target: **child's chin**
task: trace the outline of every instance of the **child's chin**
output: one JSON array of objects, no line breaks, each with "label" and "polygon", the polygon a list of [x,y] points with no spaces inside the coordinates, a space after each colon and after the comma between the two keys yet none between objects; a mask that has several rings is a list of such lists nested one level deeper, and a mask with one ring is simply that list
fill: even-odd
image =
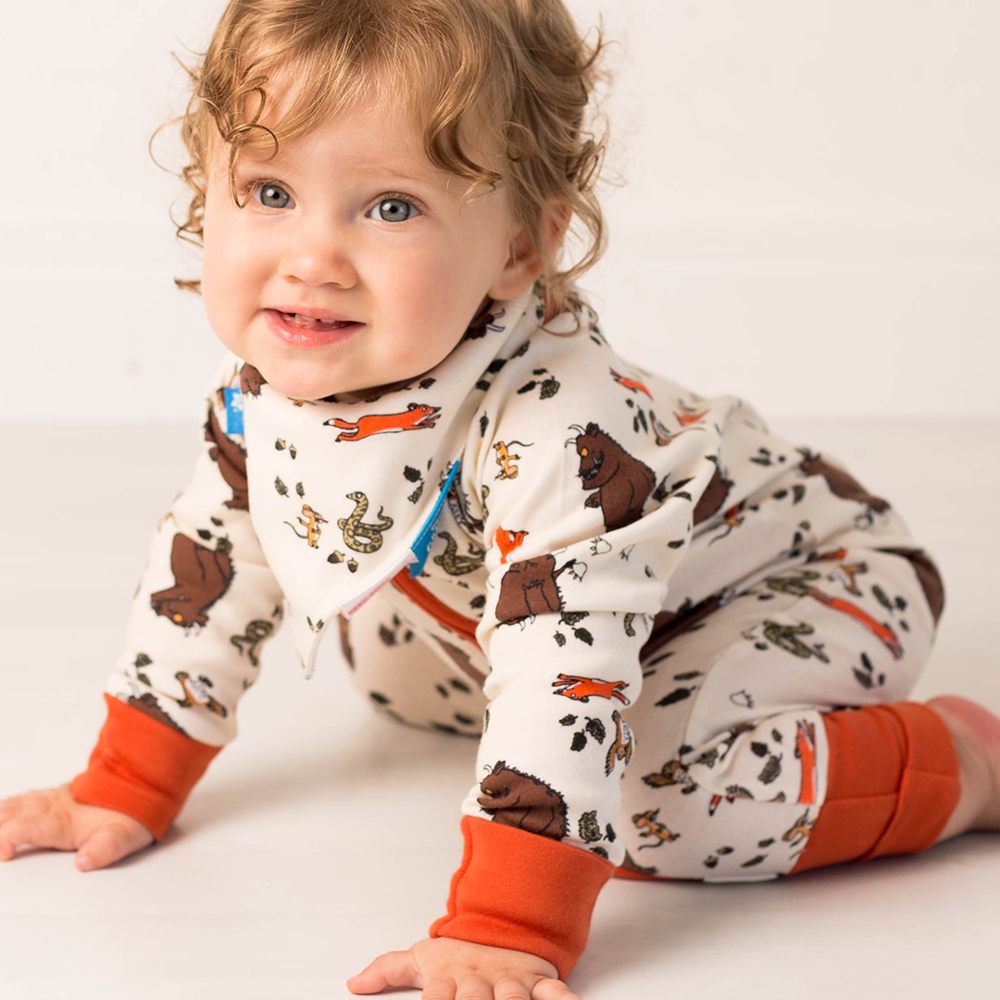
[{"label": "child's chin", "polygon": [[333,385],[318,383],[315,379],[305,378],[296,378],[286,373],[277,372],[270,377],[264,367],[259,368],[265,380],[275,391],[291,399],[311,402],[319,400],[331,395],[337,391]]}]

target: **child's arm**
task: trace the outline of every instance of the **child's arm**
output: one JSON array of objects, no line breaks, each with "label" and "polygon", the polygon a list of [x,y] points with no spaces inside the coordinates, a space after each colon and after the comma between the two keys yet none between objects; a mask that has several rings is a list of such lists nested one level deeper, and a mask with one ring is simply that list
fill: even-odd
[{"label": "child's arm", "polygon": [[[476,945],[495,975],[506,975],[526,952],[565,980],[583,951],[597,896],[625,855],[620,831],[621,777],[635,750],[626,718],[642,687],[640,651],[650,634],[653,617],[664,608],[668,583],[688,551],[698,503],[719,472],[720,431],[736,408],[728,398],[705,402],[705,419],[695,426],[676,424],[667,447],[624,406],[603,405],[600,381],[583,373],[573,382],[566,357],[547,357],[535,342],[521,364],[509,362],[492,383],[499,400],[493,408],[488,394],[475,428],[486,429],[479,453],[463,456],[462,492],[469,498],[481,498],[487,577],[483,616],[475,635],[490,666],[484,689],[488,705],[476,766],[477,780],[463,806],[464,857],[452,881],[446,914],[432,925],[428,940],[410,948],[406,962],[386,954],[352,988],[369,992],[382,976],[412,969],[417,951],[428,952],[436,940]],[[516,476],[497,474],[493,457],[498,441],[523,443]],[[535,385],[527,371],[542,368],[566,376],[558,392],[541,397],[522,391]],[[656,410],[671,414],[680,405],[664,391]],[[536,989],[560,997],[559,981]],[[499,965],[484,956],[499,951],[507,957]],[[582,363],[598,368],[581,349]]]},{"label": "child's arm", "polygon": [[[261,645],[274,635],[282,617],[282,593],[263,556],[249,517],[244,453],[241,433],[228,433],[224,390],[238,385],[238,361],[229,355],[210,385],[202,413],[202,449],[191,481],[159,522],[131,608],[124,650],[104,692],[108,714],[86,769],[67,786],[10,799],[0,805],[0,857],[11,856],[19,843],[66,849],[81,846],[79,830],[90,829],[103,813],[118,833],[122,846],[132,849],[162,837],[215,754],[236,734],[235,711],[238,700],[257,678]],[[91,858],[95,868],[123,856],[108,849]]]},{"label": "child's arm", "polygon": [[129,616],[125,648],[104,692],[109,712],[86,771],[73,780],[71,789],[76,800],[119,810],[142,822],[159,840],[215,754],[236,735],[236,705],[258,676],[261,646],[276,633],[282,617],[282,593],[264,557],[250,520],[245,453],[237,409],[226,405],[225,390],[239,387],[239,362],[230,354],[210,383],[202,412],[202,448],[191,481],[159,523]]}]

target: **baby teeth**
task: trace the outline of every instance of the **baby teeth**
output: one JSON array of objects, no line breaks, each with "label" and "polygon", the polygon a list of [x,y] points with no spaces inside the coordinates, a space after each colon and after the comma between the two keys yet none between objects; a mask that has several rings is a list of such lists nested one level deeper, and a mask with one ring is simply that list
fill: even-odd
[{"label": "baby teeth", "polygon": [[292,313],[285,313],[284,315],[288,321],[293,322],[299,325],[308,326],[322,325],[323,321],[300,314]]}]

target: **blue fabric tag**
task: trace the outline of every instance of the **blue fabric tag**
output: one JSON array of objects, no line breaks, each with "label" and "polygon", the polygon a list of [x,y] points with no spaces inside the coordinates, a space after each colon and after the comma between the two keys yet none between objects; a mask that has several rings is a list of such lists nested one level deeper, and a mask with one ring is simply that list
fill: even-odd
[{"label": "blue fabric tag", "polygon": [[426,560],[431,542],[434,536],[434,530],[444,501],[454,479],[460,468],[461,460],[457,458],[452,464],[435,504],[411,546],[414,561],[408,566],[408,571],[411,578],[417,577],[422,570]]},{"label": "blue fabric tag", "polygon": [[243,397],[240,388],[226,388],[223,390],[226,410],[227,426],[225,431],[229,434],[244,434],[243,407]]}]

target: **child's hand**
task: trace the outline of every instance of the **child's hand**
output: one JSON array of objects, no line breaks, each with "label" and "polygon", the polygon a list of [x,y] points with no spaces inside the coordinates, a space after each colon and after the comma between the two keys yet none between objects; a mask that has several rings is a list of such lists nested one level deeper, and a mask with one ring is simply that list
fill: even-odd
[{"label": "child's hand", "polygon": [[379,993],[387,987],[420,988],[422,1000],[491,1000],[495,997],[505,1000],[582,1000],[557,977],[557,969],[547,961],[529,953],[446,938],[421,940],[406,951],[394,951],[379,956],[361,973],[348,979],[347,984],[353,994]]},{"label": "child's hand", "polygon": [[146,827],[131,817],[115,810],[77,802],[72,796],[68,784],[54,788],[39,790],[0,800],[0,861],[10,861],[20,846],[76,850],[76,867],[82,871],[103,868],[152,843],[153,837]]}]

